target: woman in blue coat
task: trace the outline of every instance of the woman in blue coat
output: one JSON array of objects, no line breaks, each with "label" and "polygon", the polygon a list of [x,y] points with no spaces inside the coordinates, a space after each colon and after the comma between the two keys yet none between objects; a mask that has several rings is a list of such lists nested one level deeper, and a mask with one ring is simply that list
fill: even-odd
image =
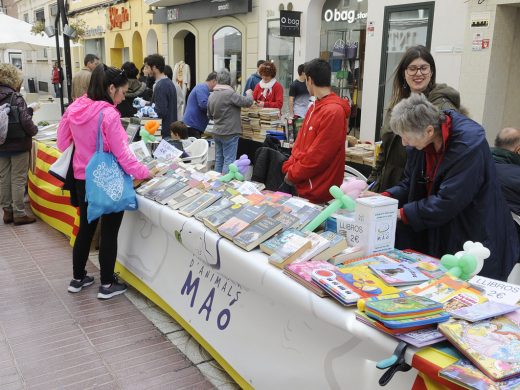
[{"label": "woman in blue coat", "polygon": [[448,253],[453,254],[461,250],[466,240],[480,242],[491,251],[491,257],[486,260],[480,275],[505,281],[519,257],[520,248],[513,220],[496,178],[495,166],[482,126],[456,111],[440,111],[421,94],[413,94],[408,98],[403,100],[394,107],[390,122],[391,129],[402,138],[403,145],[407,147],[407,160],[404,179],[395,186],[387,190],[386,194],[399,200],[399,223],[396,246],[407,247],[438,257]]}]

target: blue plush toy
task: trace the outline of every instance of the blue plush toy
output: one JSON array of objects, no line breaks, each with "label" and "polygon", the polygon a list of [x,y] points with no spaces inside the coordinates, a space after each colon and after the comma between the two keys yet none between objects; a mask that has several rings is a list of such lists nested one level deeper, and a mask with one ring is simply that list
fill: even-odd
[{"label": "blue plush toy", "polygon": [[136,97],[133,102],[133,107],[138,109],[137,113],[133,115],[140,118],[144,117],[155,118],[159,117],[155,111],[155,104],[150,105],[149,106],[147,101],[139,97]]}]

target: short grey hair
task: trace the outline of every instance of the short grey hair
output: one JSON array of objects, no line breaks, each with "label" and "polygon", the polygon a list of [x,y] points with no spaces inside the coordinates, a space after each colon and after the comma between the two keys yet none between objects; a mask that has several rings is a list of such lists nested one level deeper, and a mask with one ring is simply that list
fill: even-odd
[{"label": "short grey hair", "polygon": [[227,85],[231,85],[231,78],[229,70],[223,69],[217,72],[217,83],[220,84]]},{"label": "short grey hair", "polygon": [[395,134],[400,135],[405,133],[409,136],[422,136],[426,128],[430,125],[434,127],[435,131],[440,131],[440,123],[444,121],[445,117],[443,113],[435,106],[422,94],[413,93],[407,98],[402,100],[392,109],[390,121],[390,127]]}]

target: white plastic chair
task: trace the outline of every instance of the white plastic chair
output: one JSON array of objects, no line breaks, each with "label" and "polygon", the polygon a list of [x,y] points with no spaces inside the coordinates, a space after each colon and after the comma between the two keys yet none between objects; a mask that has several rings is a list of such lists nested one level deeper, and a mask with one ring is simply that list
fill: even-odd
[{"label": "white plastic chair", "polygon": [[362,180],[366,181],[367,179],[368,178],[356,169],[350,166],[346,165],[345,166],[345,177],[351,177],[353,176]]},{"label": "white plastic chair", "polygon": [[207,164],[208,158],[208,151],[209,147],[208,142],[204,139],[196,139],[190,146],[185,149],[185,153],[189,154],[189,157],[182,158],[182,161],[188,162],[191,164],[200,164],[204,165]]}]

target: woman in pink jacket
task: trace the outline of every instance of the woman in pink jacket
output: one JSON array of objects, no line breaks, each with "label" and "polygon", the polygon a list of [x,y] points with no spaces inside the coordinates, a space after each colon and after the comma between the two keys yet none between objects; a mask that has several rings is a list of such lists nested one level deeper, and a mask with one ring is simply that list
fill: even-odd
[{"label": "woman in pink jacket", "polygon": [[[77,200],[80,212],[80,224],[73,250],[73,277],[67,291],[74,293],[81,291],[83,287],[92,285],[95,279],[86,273],[85,269],[91,243],[98,221],[87,222],[87,204],[85,200],[85,169],[96,148],[97,125],[100,111],[102,111],[102,120],[103,150],[113,154],[125,172],[138,180],[150,177],[149,169],[139,162],[128,147],[128,137],[120,121],[120,115],[115,106],[124,100],[129,83],[124,71],[101,64],[93,70],[87,94],[74,101],[68,108],[63,116],[58,129],[57,146],[62,152],[74,142],[73,167]],[[120,283],[114,273],[117,250],[117,237],[124,211],[102,215],[99,256],[101,283],[97,297],[101,299],[107,299],[125,292],[127,287],[124,283]]]}]

